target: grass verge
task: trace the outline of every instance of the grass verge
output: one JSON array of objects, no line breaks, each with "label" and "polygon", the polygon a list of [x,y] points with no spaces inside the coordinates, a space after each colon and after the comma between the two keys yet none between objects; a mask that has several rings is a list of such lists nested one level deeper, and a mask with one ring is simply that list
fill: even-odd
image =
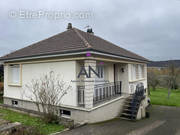
[{"label": "grass verge", "polygon": [[23,125],[36,127],[40,132],[41,133],[46,135],[52,133],[58,132],[63,130],[64,128],[64,126],[55,124],[47,124],[43,122],[40,118],[31,116],[17,112],[12,111],[7,109],[4,109],[0,108],[0,113],[3,114],[2,118],[9,121],[14,122],[19,122],[23,124]]},{"label": "grass verge", "polygon": [[180,106],[180,90],[171,90],[170,98],[168,100],[168,89],[164,88],[157,88],[155,91],[151,90],[151,94],[150,96],[152,105],[153,104],[158,105],[173,106]]}]

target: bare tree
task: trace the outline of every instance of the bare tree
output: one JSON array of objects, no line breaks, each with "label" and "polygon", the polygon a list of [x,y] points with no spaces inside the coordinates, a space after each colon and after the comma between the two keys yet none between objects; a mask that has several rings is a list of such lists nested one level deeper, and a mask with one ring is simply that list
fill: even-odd
[{"label": "bare tree", "polygon": [[30,84],[25,85],[25,87],[31,94],[26,95],[26,97],[35,103],[39,112],[43,112],[43,117],[46,122],[51,122],[57,118],[58,107],[61,106],[61,101],[64,96],[65,95],[66,95],[68,91],[72,89],[72,87],[71,86],[66,84],[60,77],[59,75],[55,76],[54,72],[52,70],[50,73],[43,76],[38,79],[33,79]]},{"label": "bare tree", "polygon": [[176,68],[175,64],[172,62],[170,62],[168,66],[167,75],[165,78],[166,82],[167,82],[168,92],[168,100],[170,98],[171,90],[176,88],[177,83],[177,79],[180,74],[180,69],[178,68]]},{"label": "bare tree", "polygon": [[152,87],[153,90],[155,90],[159,83],[159,78],[157,74],[152,70],[149,70],[148,73],[148,86]]},{"label": "bare tree", "polygon": [[3,65],[0,65],[0,82],[3,82],[4,80],[4,70]]}]

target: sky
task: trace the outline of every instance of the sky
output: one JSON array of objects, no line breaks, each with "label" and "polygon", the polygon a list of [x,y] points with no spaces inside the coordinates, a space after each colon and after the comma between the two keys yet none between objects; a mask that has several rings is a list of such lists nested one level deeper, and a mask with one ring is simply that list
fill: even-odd
[{"label": "sky", "polygon": [[37,0],[39,1],[31,0],[2,0],[0,4],[0,56],[1,56],[49,37],[62,32],[66,30],[67,25],[70,21],[73,26],[86,32],[87,26],[91,27],[96,35],[101,37],[124,48],[134,52],[151,60],[159,61],[160,60],[165,60],[180,59],[180,0],[133,0],[86,0],[77,0],[79,1],[71,0]]}]

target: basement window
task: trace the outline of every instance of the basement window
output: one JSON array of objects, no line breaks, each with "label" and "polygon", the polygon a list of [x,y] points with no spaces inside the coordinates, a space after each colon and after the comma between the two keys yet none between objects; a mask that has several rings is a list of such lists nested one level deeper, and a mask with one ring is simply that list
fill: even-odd
[{"label": "basement window", "polygon": [[13,106],[17,106],[18,105],[18,101],[14,100],[12,100],[12,104]]},{"label": "basement window", "polygon": [[20,64],[12,64],[14,65],[9,65],[9,71],[8,78],[9,76],[8,82],[9,80],[9,85],[13,85],[20,86],[21,82],[21,75],[20,70],[21,72],[21,68]]},{"label": "basement window", "polygon": [[60,109],[60,114],[62,117],[69,118],[71,115],[71,111],[62,109]]}]

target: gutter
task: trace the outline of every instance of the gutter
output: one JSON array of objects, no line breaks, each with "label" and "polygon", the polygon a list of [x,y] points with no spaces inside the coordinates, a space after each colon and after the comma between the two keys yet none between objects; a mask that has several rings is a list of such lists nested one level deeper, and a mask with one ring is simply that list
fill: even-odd
[{"label": "gutter", "polygon": [[0,59],[0,63],[3,62],[3,63],[6,62],[18,61],[25,60],[39,59],[42,58],[50,58],[62,56],[69,56],[81,54],[86,54],[88,52],[92,54],[95,54],[105,56],[111,57],[118,58],[126,60],[141,62],[148,63],[149,61],[150,60],[145,61],[147,60],[142,60],[129,57],[120,55],[116,55],[111,53],[107,53],[102,51],[98,51],[94,49],[88,48],[90,49],[86,49],[75,51],[70,51],[64,52],[60,54],[59,53],[55,54],[40,55],[30,56],[32,57],[24,56],[26,57],[21,57],[6,59]]}]

